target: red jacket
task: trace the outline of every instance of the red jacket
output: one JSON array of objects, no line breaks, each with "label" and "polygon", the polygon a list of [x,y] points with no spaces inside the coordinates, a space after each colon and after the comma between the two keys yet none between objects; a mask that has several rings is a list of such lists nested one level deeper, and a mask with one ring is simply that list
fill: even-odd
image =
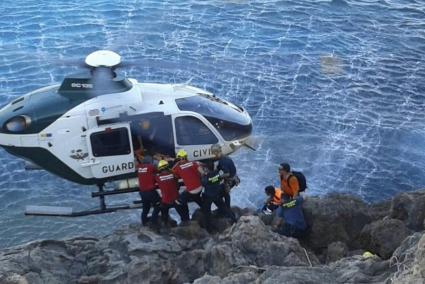
[{"label": "red jacket", "polygon": [[172,172],[169,172],[165,171],[160,173],[155,176],[155,179],[161,191],[161,193],[162,203],[169,204],[173,204],[174,202],[178,197],[178,190],[177,183],[175,179],[175,177]]},{"label": "red jacket", "polygon": [[141,192],[145,192],[154,190],[156,188],[155,181],[156,168],[151,164],[138,164],[136,167],[138,175],[139,184],[139,188]]},{"label": "red jacket", "polygon": [[182,178],[187,191],[191,191],[201,187],[201,178],[200,173],[198,169],[200,165],[196,162],[188,161],[180,161],[174,166],[172,170],[175,175],[179,178]]}]

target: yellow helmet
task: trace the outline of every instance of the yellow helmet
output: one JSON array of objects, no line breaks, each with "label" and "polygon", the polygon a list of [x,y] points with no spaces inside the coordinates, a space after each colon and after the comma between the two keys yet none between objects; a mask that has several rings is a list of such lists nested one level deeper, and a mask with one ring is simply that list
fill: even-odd
[{"label": "yellow helmet", "polygon": [[374,257],[375,255],[368,251],[365,251],[362,256],[365,260],[366,259]]},{"label": "yellow helmet", "polygon": [[162,170],[168,167],[169,165],[168,161],[164,160],[160,160],[157,167],[159,169],[157,170]]},{"label": "yellow helmet", "polygon": [[180,159],[185,158],[187,158],[187,152],[184,150],[182,149],[178,151],[176,157],[176,158]]}]

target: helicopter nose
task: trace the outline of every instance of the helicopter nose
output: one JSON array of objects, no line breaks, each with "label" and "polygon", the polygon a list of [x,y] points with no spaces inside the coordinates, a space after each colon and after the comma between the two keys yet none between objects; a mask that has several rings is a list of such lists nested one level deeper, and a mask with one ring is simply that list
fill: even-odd
[{"label": "helicopter nose", "polygon": [[0,109],[0,146],[17,146],[21,145],[20,136],[14,134],[17,134],[24,129],[28,123],[29,118],[24,115],[20,115],[18,111],[15,107],[9,104],[4,106]]},{"label": "helicopter nose", "polygon": [[[3,126],[6,120],[7,120],[6,117],[6,111],[7,105],[4,105],[0,107],[0,133],[4,133]],[[1,140],[0,142],[1,144]]]}]

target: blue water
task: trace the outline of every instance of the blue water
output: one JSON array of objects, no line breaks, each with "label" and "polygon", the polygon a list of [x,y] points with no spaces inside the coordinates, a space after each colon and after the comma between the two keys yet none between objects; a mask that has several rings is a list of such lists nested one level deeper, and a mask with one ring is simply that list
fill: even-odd
[{"label": "blue water", "polygon": [[[233,155],[243,183],[232,193],[234,204],[242,206],[257,206],[263,198],[262,190],[268,183],[277,183],[277,164],[288,160],[294,168],[305,171],[312,194],[325,194],[329,192],[351,192],[369,201],[381,200],[400,192],[421,188],[425,186],[425,109],[424,105],[425,73],[425,9],[422,1],[406,0],[309,1],[305,0],[267,1],[152,1],[97,0],[72,2],[56,0],[45,1],[25,0],[21,1],[1,0],[0,8],[0,105],[36,88],[61,81],[64,75],[78,71],[77,62],[82,61],[87,54],[98,49],[110,49],[120,53],[125,61],[134,64],[122,72],[143,82],[189,82],[245,107],[253,117],[255,134],[260,141],[258,152],[244,150]],[[20,161],[0,149],[0,248],[42,238],[59,238],[77,235],[100,235],[110,233],[113,229],[139,220],[137,211],[76,219],[23,217],[25,205],[65,205],[82,209],[95,206],[96,202],[88,197],[94,188],[81,186],[63,180],[44,172],[25,172]],[[135,197],[113,197],[114,202],[128,201]]]}]

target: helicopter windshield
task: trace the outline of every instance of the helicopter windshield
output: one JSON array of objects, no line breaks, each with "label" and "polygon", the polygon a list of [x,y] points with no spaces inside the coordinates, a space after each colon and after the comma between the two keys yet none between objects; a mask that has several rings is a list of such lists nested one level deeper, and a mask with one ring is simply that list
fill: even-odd
[{"label": "helicopter windshield", "polygon": [[205,94],[197,94],[199,95],[184,98],[176,99],[176,103],[180,110],[185,111],[191,111],[196,112],[202,115],[218,130],[225,140],[230,141],[246,137],[250,135],[252,130],[252,126],[250,118],[244,114],[243,109],[235,106],[217,97]]}]

